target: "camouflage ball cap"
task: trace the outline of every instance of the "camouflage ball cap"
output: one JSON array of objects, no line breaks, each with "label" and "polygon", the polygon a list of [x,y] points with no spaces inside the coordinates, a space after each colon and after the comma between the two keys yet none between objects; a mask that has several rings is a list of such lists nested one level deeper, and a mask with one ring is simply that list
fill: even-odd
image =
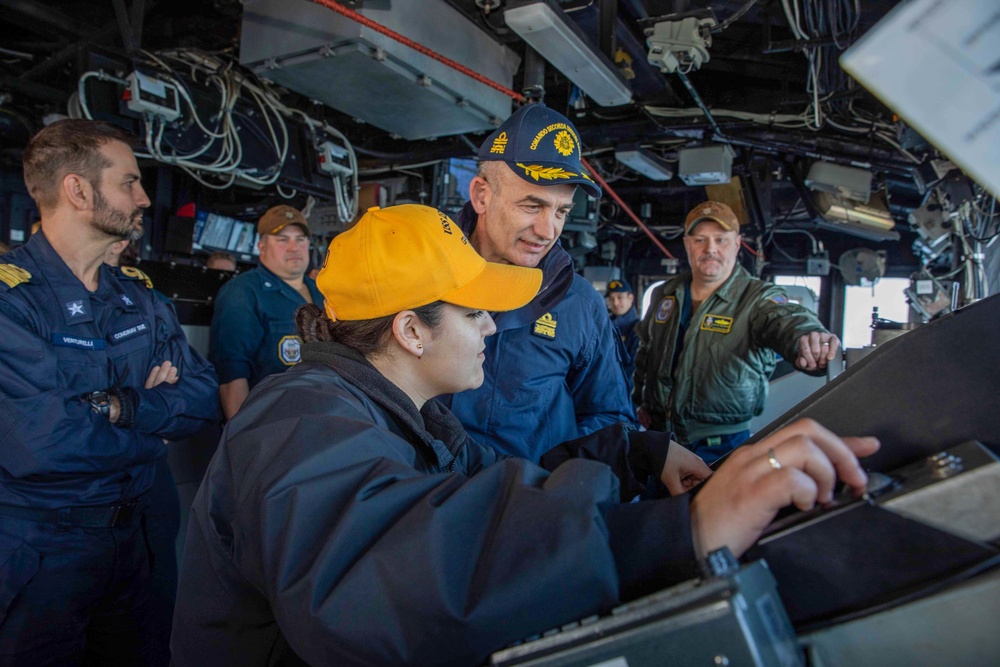
[{"label": "camouflage ball cap", "polygon": [[541,104],[529,104],[516,111],[489,136],[479,149],[478,156],[481,161],[502,161],[523,180],[533,184],[545,186],[563,184],[581,185],[588,195],[599,199],[602,195],[601,189],[584,170],[581,161],[581,145],[579,135],[570,121],[559,113]]}]

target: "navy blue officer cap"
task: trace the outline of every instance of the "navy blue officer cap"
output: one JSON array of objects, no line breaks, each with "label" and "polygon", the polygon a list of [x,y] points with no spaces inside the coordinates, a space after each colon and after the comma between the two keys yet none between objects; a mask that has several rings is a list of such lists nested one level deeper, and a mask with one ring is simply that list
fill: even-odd
[{"label": "navy blue officer cap", "polygon": [[627,281],[623,279],[614,279],[608,283],[606,294],[606,296],[616,292],[633,293],[633,291]]},{"label": "navy blue officer cap", "polygon": [[523,180],[536,185],[576,184],[582,186],[588,195],[599,199],[602,195],[601,189],[584,170],[581,163],[581,148],[579,136],[573,124],[563,115],[541,104],[528,104],[517,110],[492,133],[480,147],[477,158],[482,161],[502,161]]}]

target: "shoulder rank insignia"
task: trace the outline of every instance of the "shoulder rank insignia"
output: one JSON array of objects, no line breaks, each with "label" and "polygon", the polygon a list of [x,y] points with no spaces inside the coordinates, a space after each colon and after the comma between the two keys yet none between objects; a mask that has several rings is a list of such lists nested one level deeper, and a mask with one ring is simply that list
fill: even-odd
[{"label": "shoulder rank insignia", "polygon": [[13,288],[23,283],[29,282],[31,278],[31,274],[21,267],[11,264],[0,264],[0,281],[8,286],[8,288]]},{"label": "shoulder rank insignia", "polygon": [[153,289],[153,284],[150,278],[142,271],[134,267],[128,266],[124,266],[119,269],[122,274],[127,277],[142,281],[147,289]]},{"label": "shoulder rank insignia", "polygon": [[546,313],[536,320],[532,327],[532,334],[547,339],[554,339],[556,334],[557,322],[556,317],[550,313]]}]

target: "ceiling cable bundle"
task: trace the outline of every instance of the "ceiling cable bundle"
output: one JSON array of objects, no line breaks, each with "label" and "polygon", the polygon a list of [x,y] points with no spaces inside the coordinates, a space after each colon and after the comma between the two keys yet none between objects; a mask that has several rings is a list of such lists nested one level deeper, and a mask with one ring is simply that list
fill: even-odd
[{"label": "ceiling cable bundle", "polygon": [[[358,171],[356,154],[349,140],[334,127],[282,102],[275,91],[231,62],[210,54],[187,49],[176,49],[152,53],[143,51],[136,71],[124,79],[101,72],[85,72],[78,81],[77,110],[82,117],[93,118],[88,101],[87,82],[91,79],[113,82],[126,88],[126,100],[129,108],[143,115],[145,152],[136,155],[179,167],[205,187],[223,190],[239,183],[253,187],[275,186],[279,194],[287,199],[296,195],[295,191],[287,192],[278,182],[289,153],[291,143],[287,121],[293,118],[305,124],[318,151],[323,144],[337,160],[330,159],[325,170],[332,180],[335,204],[341,222],[351,221],[357,214]],[[248,164],[246,142],[252,140],[267,147],[270,164]],[[204,95],[195,102],[188,80],[215,92],[215,107],[204,109]]]}]

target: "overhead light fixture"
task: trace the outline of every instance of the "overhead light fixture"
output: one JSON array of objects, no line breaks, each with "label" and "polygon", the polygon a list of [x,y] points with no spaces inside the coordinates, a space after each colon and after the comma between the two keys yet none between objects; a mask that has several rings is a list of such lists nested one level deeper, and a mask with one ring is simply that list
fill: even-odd
[{"label": "overhead light fixture", "polygon": [[616,159],[630,168],[652,180],[661,181],[670,180],[673,176],[673,171],[670,165],[652,151],[635,146],[616,148],[615,153]]},{"label": "overhead light fixture", "polygon": [[814,191],[827,193],[836,197],[864,203],[868,202],[871,196],[872,172],[866,169],[851,167],[824,161],[817,161],[812,164],[805,180],[805,185]]},{"label": "overhead light fixture", "polygon": [[598,104],[605,107],[620,106],[631,101],[632,93],[614,64],[608,57],[592,46],[587,36],[552,0],[525,0],[511,2],[504,12],[505,23],[529,45],[580,89]]},{"label": "overhead light fixture", "polygon": [[683,149],[678,151],[678,175],[688,186],[698,186],[730,183],[731,178],[731,171],[734,154],[733,149],[728,145],[720,144],[695,148]]},{"label": "overhead light fixture", "polygon": [[901,236],[894,230],[895,222],[880,196],[873,197],[867,205],[856,201],[831,195],[825,192],[819,192],[816,196],[816,208],[822,217],[815,221],[822,227],[877,241],[898,240]]}]

